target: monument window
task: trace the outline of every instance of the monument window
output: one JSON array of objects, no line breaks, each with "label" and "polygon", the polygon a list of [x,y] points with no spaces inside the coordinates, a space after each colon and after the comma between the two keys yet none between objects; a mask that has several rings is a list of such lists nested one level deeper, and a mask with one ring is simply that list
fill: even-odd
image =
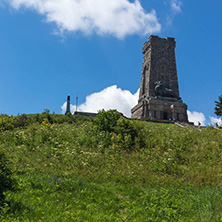
[{"label": "monument window", "polygon": [[143,77],[142,90],[142,95],[146,94],[145,93],[146,81],[146,73],[147,67],[145,66],[143,73]]},{"label": "monument window", "polygon": [[154,118],[156,118],[156,111],[154,111]]},{"label": "monument window", "polygon": [[179,115],[179,113],[177,113],[177,120],[179,121],[180,120]]},{"label": "monument window", "polygon": [[168,113],[167,112],[163,112],[163,118],[164,120],[168,120]]},{"label": "monument window", "polygon": [[146,103],[146,115],[148,118],[149,114],[148,103],[147,105]]}]

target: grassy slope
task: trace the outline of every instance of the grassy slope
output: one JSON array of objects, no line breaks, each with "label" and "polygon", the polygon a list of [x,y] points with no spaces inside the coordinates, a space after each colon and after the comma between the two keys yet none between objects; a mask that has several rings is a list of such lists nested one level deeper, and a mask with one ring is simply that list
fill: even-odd
[{"label": "grassy slope", "polygon": [[97,131],[90,119],[56,116],[51,115],[49,119],[54,122],[51,126],[47,121],[44,125],[37,123],[43,121],[43,115],[29,116],[24,125],[29,125],[21,128],[12,127],[8,130],[2,130],[0,137],[1,147],[6,153],[11,162],[10,168],[15,172],[15,176],[18,182],[18,190],[14,192],[7,192],[7,198],[9,205],[5,205],[2,216],[2,221],[165,221],[222,221],[222,190],[221,186],[222,168],[221,162],[222,140],[222,131],[217,130],[209,127],[201,131],[197,129],[185,128],[169,124],[160,124],[137,121],[131,121],[143,140],[143,146],[137,147],[131,151],[121,149],[120,145],[113,140],[111,144],[106,145],[106,135]]}]

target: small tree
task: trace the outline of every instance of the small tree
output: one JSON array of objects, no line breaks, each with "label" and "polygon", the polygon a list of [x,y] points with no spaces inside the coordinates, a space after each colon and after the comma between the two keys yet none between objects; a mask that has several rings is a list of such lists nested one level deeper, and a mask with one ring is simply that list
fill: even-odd
[{"label": "small tree", "polygon": [[215,101],[216,106],[215,107],[215,114],[220,117],[222,116],[222,95],[220,96],[219,97],[219,101]]},{"label": "small tree", "polygon": [[47,109],[44,109],[43,113],[47,113],[50,114],[50,110],[46,108]]}]

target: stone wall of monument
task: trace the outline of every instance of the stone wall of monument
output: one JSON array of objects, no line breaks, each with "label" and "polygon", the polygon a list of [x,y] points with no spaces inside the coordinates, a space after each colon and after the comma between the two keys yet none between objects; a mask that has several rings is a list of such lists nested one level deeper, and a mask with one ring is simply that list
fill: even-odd
[{"label": "stone wall of monument", "polygon": [[[147,101],[142,101],[135,106],[132,110],[133,116],[133,118],[138,119],[143,119],[156,120],[154,119],[161,120],[168,120],[184,122],[188,122],[187,113],[187,105],[184,103],[177,103],[179,102],[174,103],[169,101],[170,102],[162,102],[158,100],[151,100]],[[173,109],[171,109],[171,108],[173,104]]]}]

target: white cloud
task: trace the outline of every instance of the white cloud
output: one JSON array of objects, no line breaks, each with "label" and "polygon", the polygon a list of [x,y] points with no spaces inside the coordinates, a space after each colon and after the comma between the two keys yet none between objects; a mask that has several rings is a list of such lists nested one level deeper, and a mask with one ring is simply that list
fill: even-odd
[{"label": "white cloud", "polygon": [[218,126],[222,126],[222,119],[213,117],[210,117],[210,121],[212,125],[216,125],[217,122]]},{"label": "white cloud", "polygon": [[[63,115],[66,111],[67,105],[67,102],[65,102],[61,107]],[[72,114],[76,111],[76,105],[74,105],[70,104],[70,110]]]},{"label": "white cloud", "polygon": [[171,26],[176,15],[182,12],[182,7],[183,3],[182,0],[165,0],[165,5],[170,5],[170,13],[169,11],[166,17],[166,25]]},{"label": "white cloud", "polygon": [[175,13],[179,13],[183,10],[181,8],[182,6],[182,1],[180,0],[171,0],[170,4],[171,2],[171,10]]},{"label": "white cloud", "polygon": [[[136,34],[148,35],[161,30],[161,27],[156,16],[155,10],[151,10],[149,13],[145,11],[141,5],[139,0],[135,0],[135,2],[131,2],[128,0],[8,0],[11,6],[18,10],[22,8],[32,9],[45,16],[47,22],[54,22],[57,26],[60,32],[67,31],[75,32],[79,31],[85,34],[89,34],[96,33],[100,35],[109,34],[113,35],[119,38],[123,38],[127,35]],[[177,5],[176,2],[174,8]]]},{"label": "white cloud", "polygon": [[195,125],[198,125],[198,121],[200,122],[202,126],[205,126],[206,124],[206,119],[203,113],[202,112],[198,112],[194,111],[193,112],[191,111],[187,111],[188,117],[189,122],[194,122]]},{"label": "white cloud", "polygon": [[[115,85],[108,87],[103,90],[99,92],[94,93],[86,97],[86,101],[82,104],[79,106],[78,111],[89,112],[98,112],[98,111],[103,109],[107,110],[111,109],[115,109],[122,113],[127,117],[131,117],[131,111],[132,107],[136,105],[138,100],[139,94],[139,90],[134,94],[127,90],[123,90],[119,88]],[[61,108],[62,108],[62,112],[65,113],[66,107],[66,101]],[[75,106],[71,105],[71,111],[74,112],[75,108]]]}]

